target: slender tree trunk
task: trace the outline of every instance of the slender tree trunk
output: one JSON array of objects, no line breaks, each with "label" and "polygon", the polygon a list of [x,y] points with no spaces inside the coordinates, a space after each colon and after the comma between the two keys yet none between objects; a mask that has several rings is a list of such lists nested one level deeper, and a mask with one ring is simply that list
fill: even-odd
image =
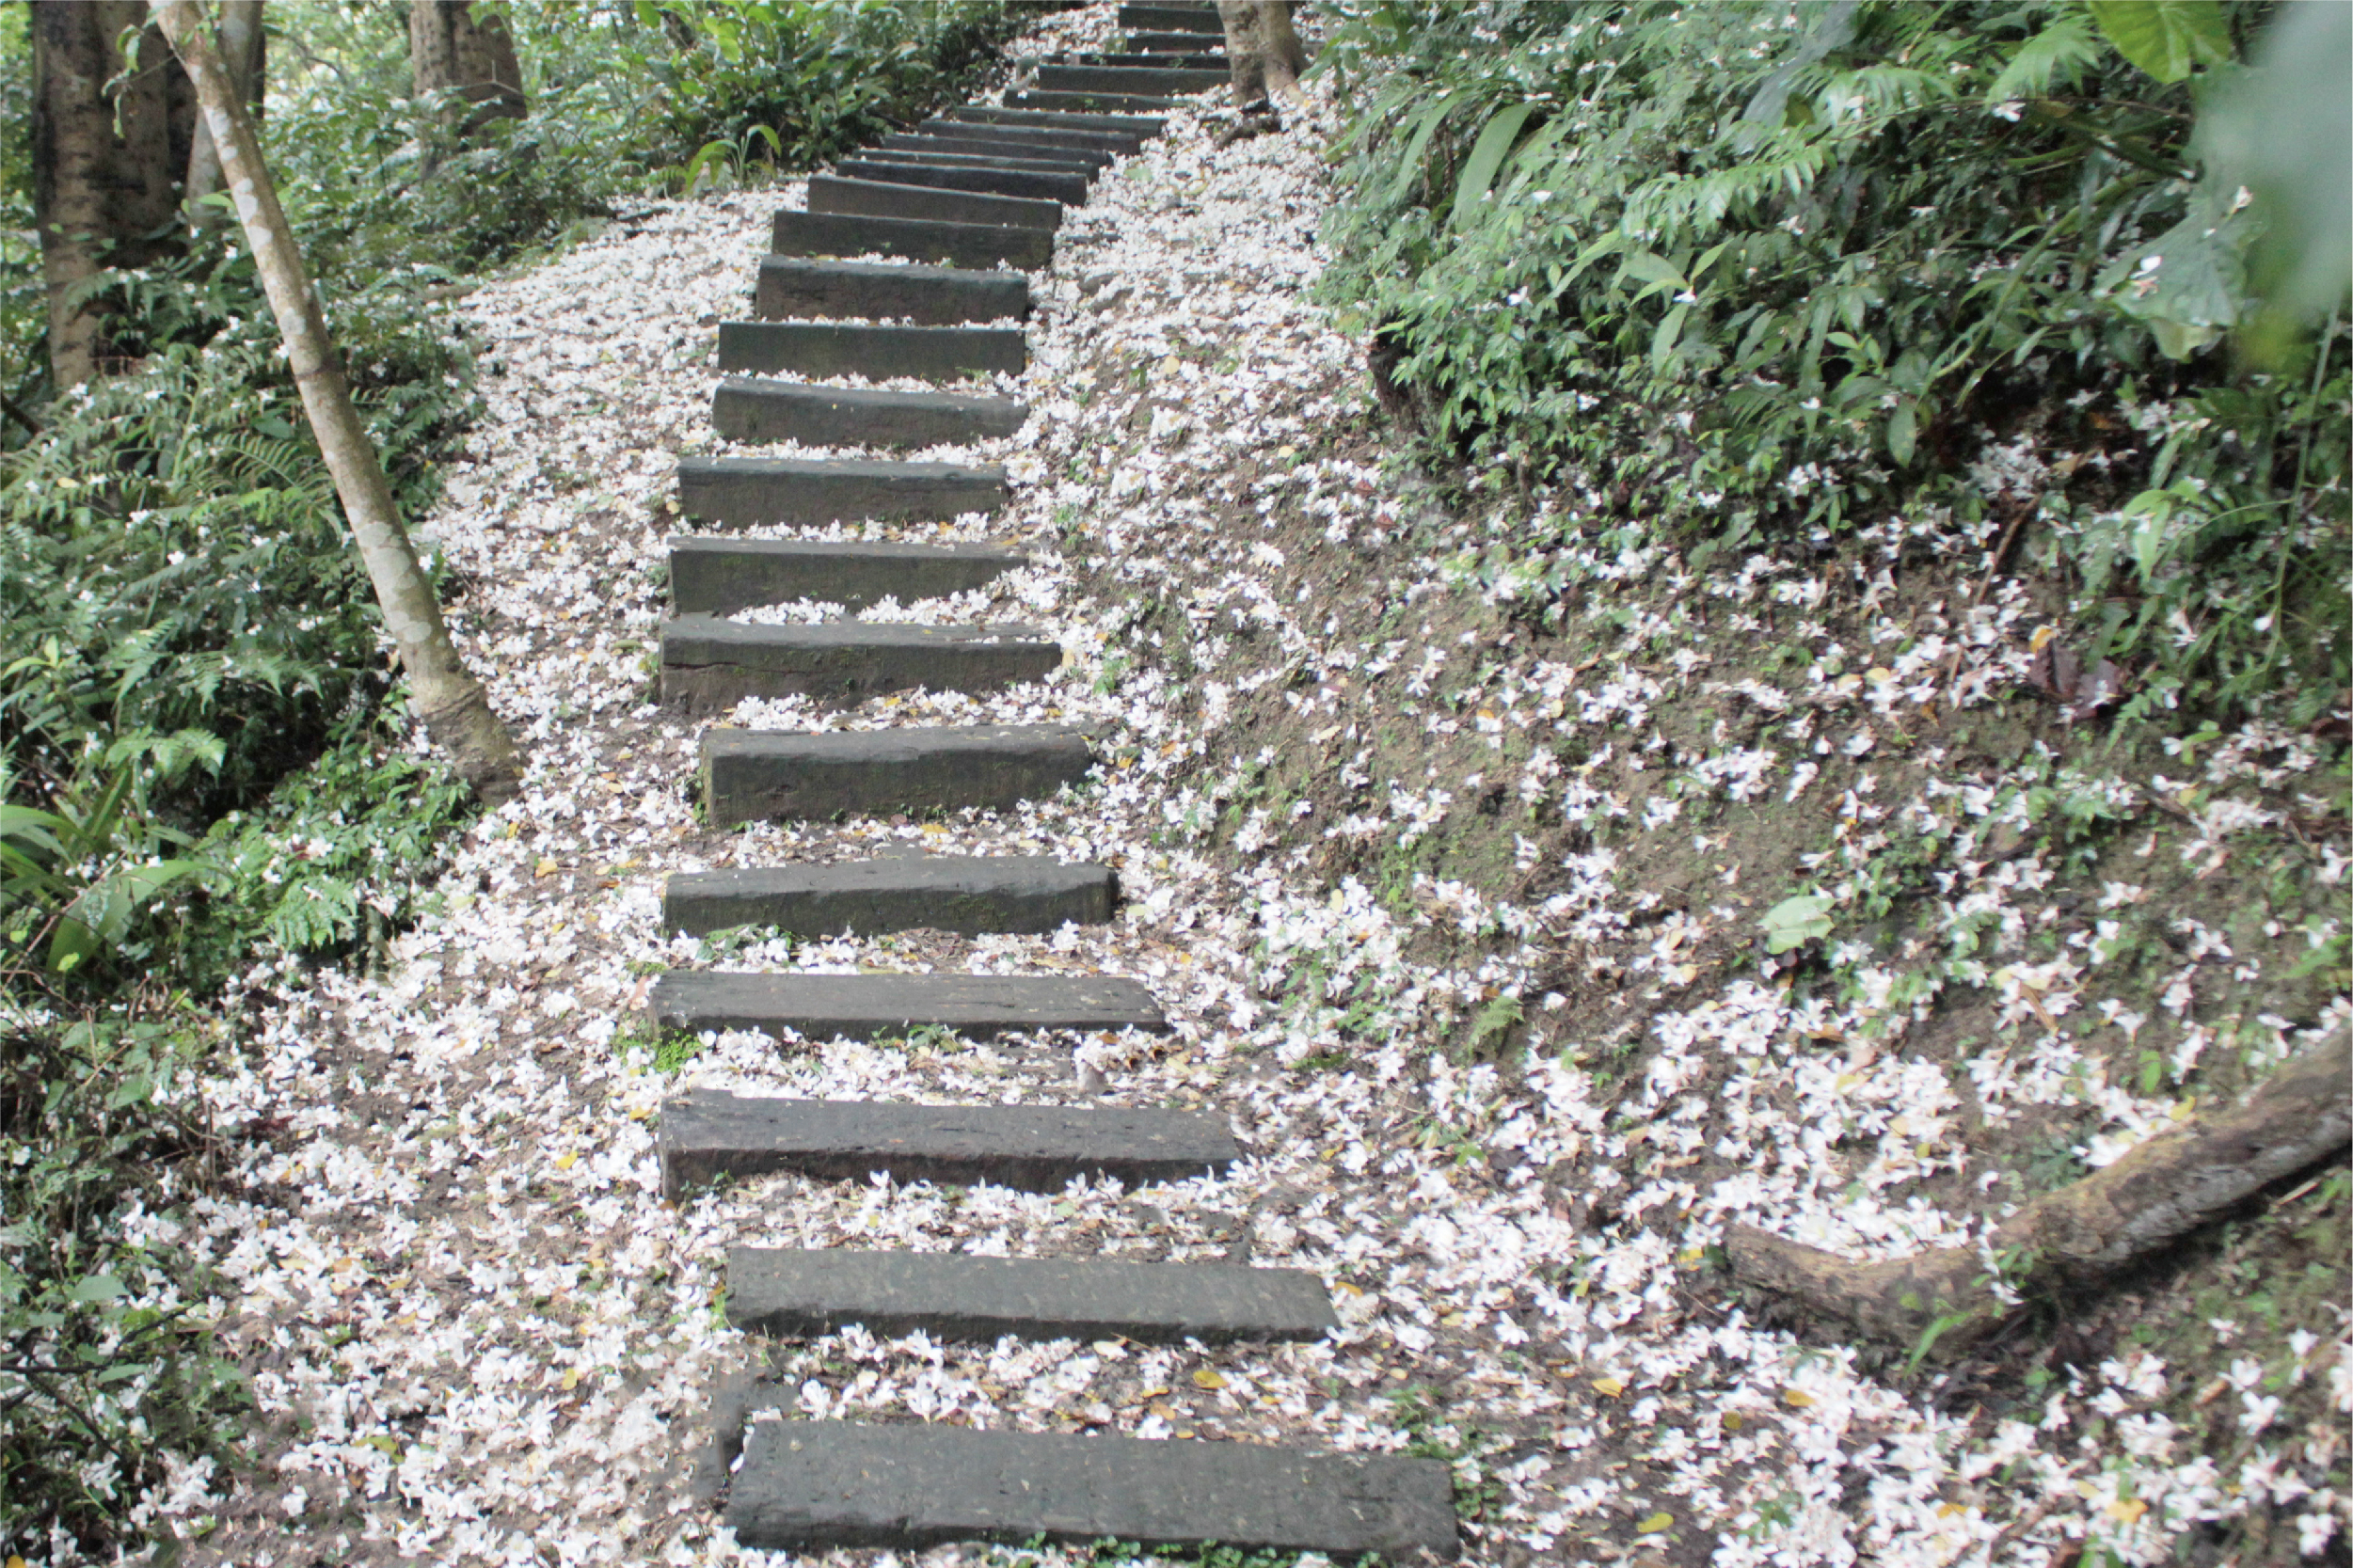
[{"label": "slender tree trunk", "polygon": [[1305,54],[1293,24],[1291,0],[1216,0],[1230,62],[1235,107],[1248,110],[1280,96],[1296,97],[1297,80],[1306,67]]},{"label": "slender tree trunk", "polygon": [[193,80],[221,159],[224,178],[278,325],[300,393],[428,734],[450,752],[460,773],[492,805],[513,797],[521,768],[514,743],[453,648],[432,588],[419,566],[375,451],[352,402],[313,289],[282,212],[243,101],[221,61],[198,0],[155,0],[154,14]]},{"label": "slender tree trunk", "polygon": [[417,98],[438,98],[441,127],[464,144],[494,119],[524,119],[528,109],[518,59],[506,21],[494,11],[476,9],[470,0],[410,0],[408,13],[412,86]]},{"label": "slender tree trunk", "polygon": [[[103,313],[93,299],[101,274],[112,267],[141,267],[177,249],[175,175],[185,167],[194,133],[194,98],[186,76],[147,20],[141,0],[34,0],[29,16],[34,55],[33,154],[36,221],[42,247],[53,385],[61,388],[92,380],[108,352]],[[106,87],[127,66],[118,43],[126,30],[136,30],[129,74],[115,93]]]},{"label": "slender tree trunk", "polygon": [[[235,90],[252,117],[259,118],[263,97],[265,71],[264,0],[219,0],[218,38],[223,64]],[[204,198],[221,190],[221,163],[208,126],[198,117],[183,202],[193,227],[210,227],[228,220],[221,208],[201,206]]]}]

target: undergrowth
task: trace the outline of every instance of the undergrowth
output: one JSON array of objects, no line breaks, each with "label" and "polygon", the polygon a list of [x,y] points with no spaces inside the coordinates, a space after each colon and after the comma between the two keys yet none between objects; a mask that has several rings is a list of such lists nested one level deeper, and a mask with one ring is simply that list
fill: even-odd
[{"label": "undergrowth", "polygon": [[[2201,176],[2201,111],[2230,80],[2268,7],[2117,5],[2096,13],[2073,0],[1713,6],[1492,3],[1438,7],[1376,0],[1348,8],[1320,68],[1371,86],[1354,100],[1328,229],[1339,256],[1325,287],[1374,333],[1375,375],[1436,446],[1490,486],[1548,482],[1574,499],[1552,531],[1499,543],[1463,567],[1550,625],[1574,590],[1552,561],[1565,532],[1661,531],[1704,561],[1765,536],[1823,539],[1893,516],[1958,521],[1982,533],[1992,566],[2037,577],[2074,621],[2086,691],[2138,717],[2183,705],[2311,721],[2353,682],[2347,584],[2348,339],[2339,315],[2250,359],[2230,336],[2258,311],[2246,278],[2261,227],[2244,188]],[[2160,14],[2197,13],[2153,43],[2125,24]]]}]

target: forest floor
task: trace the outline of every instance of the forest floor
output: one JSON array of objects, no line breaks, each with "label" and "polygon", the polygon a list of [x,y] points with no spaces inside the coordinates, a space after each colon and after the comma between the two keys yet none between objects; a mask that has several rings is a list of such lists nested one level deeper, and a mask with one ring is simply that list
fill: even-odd
[{"label": "forest floor", "polygon": [[[1556,498],[1453,493],[1396,459],[1354,334],[1313,300],[1328,106],[1244,140],[1188,112],[1073,214],[1037,293],[1021,436],[918,456],[1004,461],[1018,482],[1008,515],[888,536],[1022,539],[1038,561],[987,594],[867,612],[920,620],[1011,619],[1053,629],[1069,657],[1052,679],[984,698],[908,694],[841,710],[752,701],[736,722],[842,729],[980,721],[1084,723],[1107,762],[1097,784],[1014,813],[707,830],[691,795],[699,729],[648,702],[676,457],[708,451],[714,325],[741,314],[768,216],[791,187],[660,204],[464,302],[494,361],[484,420],[424,528],[463,579],[454,623],[533,757],[524,797],[476,824],[384,978],[280,965],[249,974],[234,1002],[250,1049],[202,1092],[242,1153],[235,1189],[199,1202],[180,1241],[213,1272],[213,1332],[250,1379],[263,1418],[248,1469],[189,1465],[151,1507],[202,1562],[747,1561],[683,1481],[718,1380],[755,1363],[797,1387],[801,1414],[1432,1453],[1455,1461],[1470,1563],[2066,1563],[2117,1560],[2345,1559],[2347,1188],[2341,1166],[2297,1186],[2110,1297],[2044,1314],[1953,1366],[1763,1317],[1728,1290],[1714,1243],[1736,1220],[1868,1259],[1973,1236],[2024,1197],[2098,1164],[2353,1016],[2337,964],[2349,846],[2337,747],[2259,725],[2117,747],[2032,691],[2043,628],[2033,584],[1984,576],[1985,540],[1893,523],[1832,546],[1696,565],[1661,547],[1576,546],[1570,616],[1548,630],[1476,567],[1489,528]],[[1316,1271],[1346,1323],[1327,1342],[1269,1348],[746,1338],[719,1311],[732,1243],[1248,1259]],[[1051,1194],[761,1179],[676,1206],[661,1199],[652,1133],[663,1097],[690,1085],[825,1098],[1203,1105],[1225,1112],[1255,1156],[1228,1180]],[[727,968],[1121,974],[1146,980],[1176,1022],[1171,1037],[785,1046],[753,1034],[662,1039],[640,1010],[652,974],[723,961]],[[1112,926],[1043,937],[666,938],[659,916],[667,872],[910,849],[1106,861],[1127,900]],[[1768,954],[1760,916],[1804,888],[1826,896],[1816,941]]]}]

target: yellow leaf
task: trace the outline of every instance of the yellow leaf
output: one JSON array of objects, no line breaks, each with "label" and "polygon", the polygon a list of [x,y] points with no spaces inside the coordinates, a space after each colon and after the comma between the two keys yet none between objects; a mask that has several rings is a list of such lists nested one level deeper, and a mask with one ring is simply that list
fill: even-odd
[{"label": "yellow leaf", "polygon": [[1962,1515],[1967,1512],[1963,1505],[1948,1501],[1940,1505],[1936,1511],[1937,1516],[1941,1518],[1948,1518]]},{"label": "yellow leaf", "polygon": [[1725,1431],[1740,1431],[1744,1424],[1742,1417],[1736,1412],[1725,1414],[1722,1423]]},{"label": "yellow leaf", "polygon": [[1206,1369],[1195,1371],[1192,1375],[1192,1380],[1196,1386],[1205,1390],[1215,1391],[1226,1387],[1226,1380],[1216,1370]]},{"label": "yellow leaf", "polygon": [[576,1151],[568,1151],[555,1161],[556,1166],[559,1170],[569,1170],[577,1162],[578,1156]]},{"label": "yellow leaf", "polygon": [[550,856],[540,860],[533,870],[536,878],[544,878],[556,874],[560,868],[558,862]]},{"label": "yellow leaf", "polygon": [[1592,1386],[1596,1392],[1606,1398],[1615,1398],[1625,1393],[1626,1386],[1623,1380],[1615,1377],[1603,1377],[1593,1381]]},{"label": "yellow leaf", "polygon": [[2131,1525],[2138,1521],[2147,1511],[2148,1505],[2145,1500],[2135,1498],[2120,1498],[2108,1505],[2105,1511],[2108,1517],[2121,1524]]},{"label": "yellow leaf", "polygon": [[1677,1262],[1687,1266],[1696,1263],[1704,1259],[1706,1253],[1704,1247],[1693,1246],[1683,1249],[1677,1256]]},{"label": "yellow leaf", "polygon": [[11,1556],[7,1560],[4,1568],[30,1568],[25,1560],[20,1556]]},{"label": "yellow leaf", "polygon": [[1636,1528],[1637,1533],[1647,1534],[1662,1532],[1672,1527],[1675,1521],[1673,1515],[1663,1511],[1652,1514],[1642,1521]]},{"label": "yellow leaf", "polygon": [[942,824],[931,823],[923,825],[921,832],[929,835],[945,835],[948,830]]},{"label": "yellow leaf", "polygon": [[580,1379],[580,1375],[578,1368],[567,1368],[561,1378],[561,1387],[567,1392],[576,1388]]},{"label": "yellow leaf", "polygon": [[1783,1401],[1792,1408],[1803,1409],[1812,1406],[1816,1402],[1812,1396],[1800,1389],[1786,1389],[1783,1395]]},{"label": "yellow leaf", "polygon": [[2054,639],[2056,629],[2048,625],[2037,628],[2032,634],[2029,641],[2030,652],[2039,653]]}]

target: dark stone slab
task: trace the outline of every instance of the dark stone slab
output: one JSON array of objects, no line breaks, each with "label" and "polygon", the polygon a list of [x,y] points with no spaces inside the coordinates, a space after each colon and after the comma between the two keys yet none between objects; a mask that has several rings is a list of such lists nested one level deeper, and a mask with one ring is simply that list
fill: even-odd
[{"label": "dark stone slab", "polygon": [[719,328],[719,369],[738,372],[819,376],[855,374],[870,380],[907,377],[944,382],[992,372],[1020,373],[1026,366],[1025,335],[1018,329],[956,326],[904,326],[815,323],[723,322]]},{"label": "dark stone slab", "polygon": [[1198,55],[1201,57],[1224,62],[1222,34],[1208,38],[1198,32],[1168,30],[1129,31],[1125,40],[1130,51],[1141,56]]},{"label": "dark stone slab", "polygon": [[1024,271],[1041,271],[1051,263],[1053,236],[1050,230],[989,224],[934,222],[846,213],[819,213],[787,209],[774,215],[771,248],[780,255],[852,257],[877,253],[960,268],[987,269],[1001,263]]},{"label": "dark stone slab", "polygon": [[1096,150],[972,135],[944,135],[906,132],[886,133],[867,156],[903,155],[919,160],[941,157],[979,157],[994,161],[1012,160],[1092,173],[1111,165],[1115,154]]},{"label": "dark stone slab", "polygon": [[883,181],[820,175],[809,179],[807,200],[813,211],[963,224],[991,224],[1035,230],[1057,230],[1063,217],[1061,202],[937,188],[895,180]]},{"label": "dark stone slab", "polygon": [[1010,496],[1002,469],[945,464],[700,457],[680,459],[677,469],[680,506],[685,517],[713,524],[817,524],[870,520],[951,520],[965,514],[1001,511]]},{"label": "dark stone slab", "polygon": [[1146,35],[1147,39],[1169,40],[1155,44],[1133,39],[1129,49],[1117,52],[1075,52],[1061,57],[1057,63],[1066,65],[1164,69],[1186,71],[1214,71],[1222,82],[1230,77],[1230,60],[1224,54],[1206,47],[1215,41],[1189,35]]},{"label": "dark stone slab", "polygon": [[851,933],[870,935],[923,927],[975,935],[989,933],[1042,934],[1071,923],[1089,925],[1108,922],[1116,899],[1117,880],[1110,867],[1094,863],[1064,863],[1044,856],[907,856],[829,863],[672,874],[663,886],[663,917],[666,927],[698,935],[743,926],[772,927],[808,937]]},{"label": "dark stone slab", "polygon": [[701,740],[701,770],[706,817],[716,828],[748,820],[830,817],[838,815],[962,808],[1009,809],[1025,800],[1050,798],[1061,785],[1082,782],[1094,761],[1085,735],[1075,728],[1041,725],[978,725],[802,734],[720,728],[706,730]]},{"label": "dark stone slab", "polygon": [[664,1101],[657,1139],[665,1196],[675,1199],[719,1180],[788,1171],[821,1180],[861,1181],[881,1171],[898,1182],[990,1183],[1028,1191],[1060,1192],[1073,1179],[1115,1179],[1129,1186],[1225,1174],[1244,1154],[1223,1116],[1170,1109],[1017,1105],[928,1106],[888,1101],[832,1101],[737,1096],[716,1091],[692,1091]]},{"label": "dark stone slab", "polygon": [[1180,100],[1161,95],[1147,96],[1089,91],[1026,90],[1007,95],[1006,104],[1009,109],[1064,110],[1132,113],[1173,110],[1183,105]]},{"label": "dark stone slab", "polygon": [[1182,33],[1192,35],[1210,34],[1223,40],[1223,24],[1215,8],[1168,5],[1126,4],[1119,8],[1118,22],[1121,29],[1131,33]]},{"label": "dark stone slab", "polygon": [[915,323],[935,325],[1025,316],[1030,307],[1027,278],[1019,273],[936,267],[918,263],[879,263],[821,261],[772,255],[761,260],[755,290],[755,314],[762,320],[838,317],[903,318]]},{"label": "dark stone slab", "polygon": [[1167,67],[1047,64],[1039,69],[1035,86],[1041,90],[1142,96],[1182,96],[1229,85],[1230,72],[1223,69],[1182,69]]},{"label": "dark stone slab", "polygon": [[1116,133],[1144,140],[1160,135],[1166,125],[1162,117],[1037,110],[977,105],[951,106],[943,117],[950,122],[966,122],[1055,131],[1078,131]]},{"label": "dark stone slab", "polygon": [[1117,156],[1134,155],[1151,138],[1145,134],[1109,130],[935,117],[921,123],[916,129],[923,135],[981,138],[1014,145],[1096,150]]},{"label": "dark stone slab", "polygon": [[858,155],[862,161],[885,163],[894,166],[967,167],[993,170],[1026,170],[1090,181],[1097,164],[1076,162],[1073,155],[1057,155],[1041,150],[1010,151],[985,144],[967,143],[962,149],[940,146],[940,138],[915,138],[929,145],[914,148],[880,146],[863,150]]},{"label": "dark stone slab", "polygon": [[941,1425],[766,1420],[751,1424],[723,1517],[742,1545],[769,1549],[852,1546],[918,1549],[962,1541],[1089,1543],[1107,1538],[1150,1546],[1220,1545],[1243,1550],[1317,1551],[1340,1560],[1375,1553],[1391,1564],[1454,1557],[1458,1547],[1450,1467],[1436,1460],[1313,1453],[1267,1446],[983,1431]]},{"label": "dark stone slab", "polygon": [[714,391],[712,417],[715,430],[724,439],[739,441],[794,441],[807,446],[907,448],[968,443],[1014,435],[1027,419],[1027,406],[1007,398],[833,387],[779,380],[727,378]]},{"label": "dark stone slab", "polygon": [[679,536],[668,540],[672,608],[678,614],[728,614],[750,608],[808,598],[862,610],[890,596],[902,604],[977,589],[1029,561],[1023,552],[978,545],[927,546],[888,543],[739,539],[723,536]]},{"label": "dark stone slab", "polygon": [[839,177],[1014,198],[1051,200],[1070,205],[1084,204],[1089,189],[1086,176],[1072,172],[914,164],[851,158],[840,160],[835,166]]},{"label": "dark stone slab", "polygon": [[992,1342],[1006,1334],[1031,1339],[1121,1338],[1157,1343],[1314,1339],[1339,1326],[1320,1279],[1305,1271],[1212,1264],[1167,1264],[1073,1259],[1020,1259],[948,1253],[734,1247],[728,1253],[725,1316],[736,1328],[775,1336],[813,1337],[856,1323],[879,1336],[896,1337],[919,1330],[944,1340]]},{"label": "dark stone slab", "polygon": [[1060,665],[1062,650],[1048,637],[1028,627],[839,621],[816,624],[746,624],[709,615],[687,615],[665,621],[660,632],[662,702],[698,712],[729,706],[747,697],[807,696],[847,704],[898,690],[987,691],[1041,677]]},{"label": "dark stone slab", "polygon": [[985,1039],[1008,1033],[1051,1030],[1100,1031],[1130,1028],[1163,1033],[1169,1025],[1147,988],[1121,977],[946,974],[817,974],[672,971],[656,980],[647,1004],[657,1024],[698,1033],[724,1029],[790,1031],[809,1040],[891,1038],[921,1027],[941,1026],[966,1039]]}]

